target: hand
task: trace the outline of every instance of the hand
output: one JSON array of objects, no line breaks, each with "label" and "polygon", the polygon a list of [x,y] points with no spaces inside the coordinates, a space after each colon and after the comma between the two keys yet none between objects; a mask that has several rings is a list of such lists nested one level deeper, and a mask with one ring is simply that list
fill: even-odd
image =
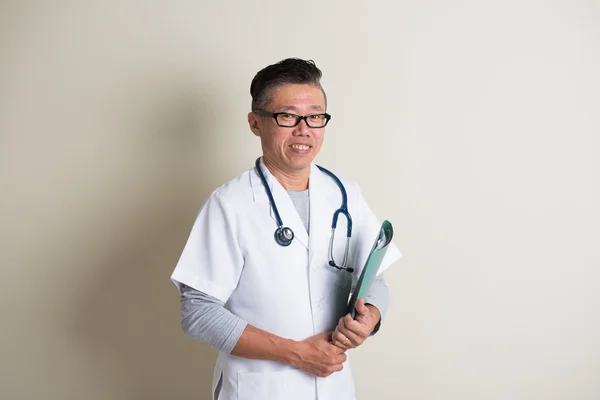
[{"label": "hand", "polygon": [[347,357],[345,351],[335,346],[330,342],[331,336],[331,332],[324,332],[297,343],[293,359],[289,364],[303,370],[307,373],[321,377],[326,377],[337,371],[341,371],[343,368],[342,363],[346,361]]},{"label": "hand", "polygon": [[380,320],[381,316],[379,310],[374,306],[364,304],[364,299],[360,298],[356,304],[356,310],[357,312],[356,319],[353,320],[350,313],[339,319],[338,325],[332,335],[332,343],[341,349],[346,350],[358,347],[366,340],[373,331],[375,327]]}]

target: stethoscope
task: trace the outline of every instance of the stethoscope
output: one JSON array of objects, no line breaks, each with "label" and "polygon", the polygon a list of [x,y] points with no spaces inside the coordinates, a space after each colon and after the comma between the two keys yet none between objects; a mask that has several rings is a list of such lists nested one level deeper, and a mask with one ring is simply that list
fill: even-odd
[{"label": "stethoscope", "polygon": [[[352,232],[352,219],[347,207],[347,196],[344,185],[341,182],[332,172],[322,167],[317,165],[318,168],[332,178],[338,186],[342,195],[342,206],[334,212],[333,216],[331,237],[329,245],[329,265],[339,270],[345,270],[350,273],[354,272],[354,268],[346,266],[348,259],[349,244]],[[292,242],[294,238],[294,234],[291,228],[284,226],[266,179],[260,167],[260,156],[255,163],[255,167],[264,186],[272,208],[275,214],[278,226],[274,234],[275,240],[280,246],[289,246]],[[342,265],[337,265],[334,259],[333,252],[333,247],[335,232],[339,215],[342,214],[347,218],[347,237]]]}]

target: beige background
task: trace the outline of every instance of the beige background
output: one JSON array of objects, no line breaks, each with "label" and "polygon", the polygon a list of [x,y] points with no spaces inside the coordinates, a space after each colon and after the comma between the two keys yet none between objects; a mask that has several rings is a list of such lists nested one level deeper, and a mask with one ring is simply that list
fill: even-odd
[{"label": "beige background", "polygon": [[354,353],[357,389],[361,399],[481,400],[600,399],[600,292],[600,206],[600,112],[600,4],[595,1],[323,1],[285,2],[264,0],[228,2],[188,1],[4,1],[0,3],[0,72],[1,264],[0,399],[208,399],[214,351],[180,333],[177,291],[169,279],[202,200],[215,187],[250,167],[261,148],[245,122],[250,102],[249,85],[255,71],[288,55],[315,59],[321,68],[333,118],[318,162],[359,182],[377,215],[392,220],[404,258],[387,274],[393,302],[383,331]]}]

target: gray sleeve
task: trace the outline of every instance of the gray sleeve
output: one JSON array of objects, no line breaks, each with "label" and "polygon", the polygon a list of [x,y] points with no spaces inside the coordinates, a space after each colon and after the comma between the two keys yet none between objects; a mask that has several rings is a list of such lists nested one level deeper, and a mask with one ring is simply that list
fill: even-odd
[{"label": "gray sleeve", "polygon": [[183,284],[181,291],[181,297],[180,301],[181,309],[181,326],[183,331],[190,336],[204,342],[220,351],[230,354],[248,323],[232,313],[224,307],[224,303],[217,299],[202,292],[196,290]]},{"label": "gray sleeve", "polygon": [[381,317],[380,321],[373,330],[372,335],[376,333],[380,328],[388,309],[389,303],[389,290],[385,282],[383,272],[376,277],[373,283],[369,292],[365,299],[365,304],[370,304],[376,307],[380,311]]}]

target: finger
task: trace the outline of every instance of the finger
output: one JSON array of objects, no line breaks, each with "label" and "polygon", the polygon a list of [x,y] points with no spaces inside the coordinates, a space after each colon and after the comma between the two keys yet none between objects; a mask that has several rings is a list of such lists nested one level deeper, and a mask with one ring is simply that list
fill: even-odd
[{"label": "finger", "polygon": [[368,319],[362,319],[358,320],[352,319],[349,315],[344,318],[343,326],[344,328],[354,332],[359,333],[365,330],[367,323]]},{"label": "finger", "polygon": [[338,372],[342,370],[343,369],[343,365],[340,363],[335,365],[331,368],[333,372]]},{"label": "finger", "polygon": [[360,318],[355,320],[350,317],[344,320],[344,327],[349,330],[361,336],[366,338],[370,333],[372,331],[373,325],[370,317],[363,316]]},{"label": "finger", "polygon": [[351,344],[349,340],[347,341],[348,345],[338,341],[332,342],[332,346],[334,347],[336,352],[335,354],[337,355],[341,355],[346,354],[344,353],[352,348],[351,346],[350,348]]},{"label": "finger", "polygon": [[335,365],[344,363],[347,359],[346,350],[341,351],[340,349],[334,346],[336,353],[332,355],[331,359],[328,362],[329,365]]},{"label": "finger", "polygon": [[342,322],[341,319],[338,323],[338,324],[335,329],[332,333],[332,340],[333,338],[334,337],[336,332],[338,332],[341,327]]},{"label": "finger", "polygon": [[361,323],[352,318],[351,314],[346,314],[345,316],[341,318],[337,329],[339,330],[345,328],[345,329],[349,329],[353,330],[350,328],[354,325],[360,324]]},{"label": "finger", "polygon": [[341,332],[336,330],[333,335],[332,338],[334,344],[339,347],[344,349],[344,350],[349,348],[348,345],[350,344],[350,340]]},{"label": "finger", "polygon": [[346,328],[342,328],[340,331],[348,340],[350,342],[342,343],[345,345],[349,348],[354,348],[360,345],[364,340],[364,338],[360,335]]},{"label": "finger", "polygon": [[340,332],[340,330],[343,326],[341,321],[333,332],[332,333],[331,338],[332,342],[337,336]]},{"label": "finger", "polygon": [[332,335],[332,339],[331,343],[336,346],[341,348],[345,348],[343,345],[343,340],[341,332],[340,332],[336,330]]},{"label": "finger", "polygon": [[341,318],[340,322],[337,328],[336,327],[335,339],[340,343],[346,348],[348,349],[356,347],[352,342],[350,338],[347,334],[349,334],[357,330],[357,326],[350,327],[349,323],[352,322],[357,325],[357,322],[353,320],[349,314]]},{"label": "finger", "polygon": [[347,361],[347,356],[344,351],[344,353],[339,353],[336,357],[335,362],[336,360],[336,365],[340,365]]},{"label": "finger", "polygon": [[328,367],[317,373],[318,376],[323,377],[327,377],[334,373],[335,372],[341,371],[343,369],[343,365],[339,364],[337,364]]},{"label": "finger", "polygon": [[363,341],[369,336],[372,331],[372,327],[368,320],[365,322],[354,320],[350,317],[344,319],[343,328],[339,330],[345,335],[350,332],[360,337]]},{"label": "finger", "polygon": [[356,316],[355,314],[354,320],[360,323],[365,324],[373,317],[372,312],[369,308],[365,305],[361,310],[359,313],[357,310]]},{"label": "finger", "polygon": [[332,335],[332,342],[336,342],[335,341],[339,342],[343,342],[345,338],[342,333],[338,330],[336,328],[336,330]]},{"label": "finger", "polygon": [[356,319],[355,320],[360,323],[360,324],[365,325],[369,324],[370,318],[366,316],[362,315],[358,315]]},{"label": "finger", "polygon": [[365,302],[366,301],[362,298],[361,298],[357,301],[356,306],[356,310],[359,315],[368,315],[370,312],[370,310],[366,307]]},{"label": "finger", "polygon": [[332,334],[332,340],[333,340],[340,334],[342,329],[346,328],[347,330],[346,323],[346,319],[345,317],[341,317],[338,322],[338,324],[336,328]]}]

